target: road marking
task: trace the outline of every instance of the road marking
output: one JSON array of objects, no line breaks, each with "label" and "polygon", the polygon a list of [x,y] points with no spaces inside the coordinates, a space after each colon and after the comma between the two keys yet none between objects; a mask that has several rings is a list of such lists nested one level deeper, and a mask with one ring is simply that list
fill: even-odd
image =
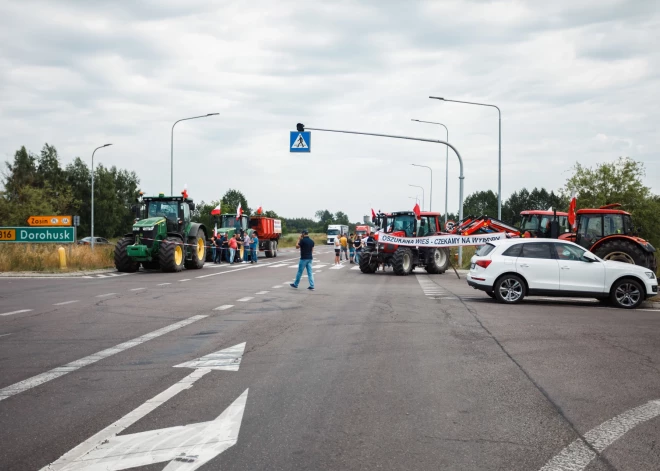
[{"label": "road marking", "polygon": [[352,267],[351,270],[358,270],[361,268],[358,266],[354,267]]},{"label": "road marking", "polygon": [[106,293],[108,294],[97,295],[96,297],[98,298],[110,296],[118,294],[116,293]]},{"label": "road marking", "polygon": [[218,307],[217,307],[212,310],[214,310],[221,311],[226,310],[234,306],[232,305],[223,305]]},{"label": "road marking", "polygon": [[12,335],[12,333],[8,333],[6,334],[0,334],[0,337],[4,337],[7,336]]},{"label": "road marking", "polygon": [[322,268],[328,265],[326,264],[318,264],[320,265],[316,265],[311,268],[315,269]]},{"label": "road marking", "polygon": [[181,279],[183,280],[179,280],[179,282],[186,282],[191,280],[189,279]]},{"label": "road marking", "polygon": [[656,312],[660,312],[660,309],[635,309],[638,311],[643,311]]},{"label": "road marking", "polygon": [[161,283],[156,286],[163,286],[172,284],[168,282],[167,282],[165,283]]},{"label": "road marking", "polygon": [[580,438],[574,441],[542,467],[540,471],[580,471],[585,469],[596,456],[596,452],[601,453],[610,445],[636,426],[660,415],[660,400],[654,400],[636,408],[627,411],[603,423],[584,434],[584,440]]},{"label": "road marking", "polygon": [[330,269],[334,269],[336,270],[344,268],[344,265],[335,265],[329,268]]},{"label": "road marking", "polygon": [[244,297],[237,300],[239,302],[246,302],[251,300],[255,298],[252,297]]},{"label": "road marking", "polygon": [[131,291],[135,291],[144,290],[147,288],[142,287],[140,288],[135,288],[129,290]]},{"label": "road marking", "polygon": [[284,267],[289,266],[289,264],[283,263],[278,263],[280,264],[270,265],[269,264],[269,268],[273,268]]},{"label": "road marking", "polygon": [[206,315],[197,315],[154,331],[136,338],[74,361],[63,366],[54,368],[48,371],[19,382],[1,389],[0,390],[0,401],[12,396],[67,374],[138,345],[150,340],[161,336],[205,318],[209,316]]},{"label": "road marking", "polygon": [[33,311],[32,309],[24,309],[22,310],[18,310],[0,314],[0,316],[6,316],[13,315],[21,313]]},{"label": "road marking", "polygon": [[258,295],[261,295],[269,293],[269,291],[261,291],[254,294]]},{"label": "road marking", "polygon": [[[240,267],[230,271],[212,273],[207,275],[197,276],[197,279],[226,274],[232,272],[253,269],[261,267],[267,267],[277,262],[266,263],[262,262],[257,264],[250,264],[250,266]],[[294,260],[296,259],[286,259],[279,262],[284,262]]]},{"label": "road marking", "polygon": [[273,288],[271,289],[277,289],[282,288],[282,285],[276,285],[271,287]]},{"label": "road marking", "polygon": [[70,304],[79,302],[79,300],[70,300],[72,301],[67,301],[53,304],[54,306],[58,306]]},{"label": "road marking", "polygon": [[45,466],[41,471],[66,470],[121,470],[164,462],[170,462],[164,469],[193,471],[214,458],[237,442],[248,393],[248,388],[226,409],[212,421],[172,427],[118,436],[123,431],[181,392],[191,388],[195,382],[213,370],[238,371],[246,343],[229,348],[177,366],[195,368],[195,370],[175,384],[138,407],[126,415],[80,444],[49,465]]}]

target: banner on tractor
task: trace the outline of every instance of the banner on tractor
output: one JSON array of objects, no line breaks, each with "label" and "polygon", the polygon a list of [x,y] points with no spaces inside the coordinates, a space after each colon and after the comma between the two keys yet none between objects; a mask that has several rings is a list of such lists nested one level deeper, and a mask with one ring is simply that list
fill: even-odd
[{"label": "banner on tractor", "polygon": [[377,233],[379,242],[399,245],[404,246],[437,247],[472,246],[483,245],[491,241],[505,239],[507,238],[507,234],[503,232],[473,235],[466,236],[450,234],[444,235],[435,235],[423,237],[399,237],[388,234],[381,231]]}]

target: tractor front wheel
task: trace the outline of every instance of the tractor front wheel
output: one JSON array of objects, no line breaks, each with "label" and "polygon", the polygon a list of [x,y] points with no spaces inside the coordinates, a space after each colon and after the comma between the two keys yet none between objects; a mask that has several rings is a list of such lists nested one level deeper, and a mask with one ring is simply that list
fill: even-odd
[{"label": "tractor front wheel", "polygon": [[190,248],[192,256],[190,260],[186,260],[184,264],[187,269],[199,269],[203,268],[206,257],[205,234],[203,230],[199,229],[197,232],[196,237],[189,238],[189,244],[193,246]]},{"label": "tractor front wheel", "polygon": [[595,249],[594,253],[602,259],[616,261],[643,266],[648,265],[646,254],[635,242],[625,239],[614,239],[616,240],[607,241]]},{"label": "tractor front wheel", "polygon": [[180,272],[184,266],[184,248],[183,243],[180,239],[173,237],[169,237],[160,242],[159,255],[159,262],[161,267],[164,272]]},{"label": "tractor front wheel", "polygon": [[434,248],[428,250],[426,260],[427,263],[425,267],[426,271],[431,274],[440,274],[444,273],[447,269],[449,265],[449,253],[448,249],[444,248]]},{"label": "tractor front wheel", "polygon": [[127,246],[134,244],[136,240],[132,237],[124,237],[118,241],[115,247],[114,256],[115,267],[120,272],[124,272],[131,273],[136,272],[139,268],[139,262],[134,261],[127,255]]},{"label": "tractor front wheel", "polygon": [[378,265],[377,257],[372,257],[372,253],[364,252],[360,254],[359,266],[362,273],[368,274],[372,274],[377,271]]},{"label": "tractor front wheel", "polygon": [[413,261],[413,254],[410,248],[404,247],[406,248],[399,248],[394,254],[392,258],[392,265],[394,273],[399,276],[405,276],[409,275],[412,271]]}]

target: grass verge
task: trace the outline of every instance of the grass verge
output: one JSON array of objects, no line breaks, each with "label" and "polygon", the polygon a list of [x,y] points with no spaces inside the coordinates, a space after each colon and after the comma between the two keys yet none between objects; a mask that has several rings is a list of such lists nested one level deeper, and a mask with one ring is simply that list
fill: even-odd
[{"label": "grass verge", "polygon": [[[288,234],[282,236],[279,241],[278,246],[280,248],[290,248],[295,246],[299,238],[300,234]],[[310,233],[309,235],[315,243],[315,246],[325,245],[327,239],[326,234],[322,233]]]},{"label": "grass verge", "polygon": [[0,249],[0,272],[24,271],[43,272],[62,272],[108,268],[114,267],[114,246],[96,246],[93,252],[90,246],[80,245],[64,246],[66,256],[67,268],[60,270],[58,249],[61,245],[53,244],[1,244]]}]

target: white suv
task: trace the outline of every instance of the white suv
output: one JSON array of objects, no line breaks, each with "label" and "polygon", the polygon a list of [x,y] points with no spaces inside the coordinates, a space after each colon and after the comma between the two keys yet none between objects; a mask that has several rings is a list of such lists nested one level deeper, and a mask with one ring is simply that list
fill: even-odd
[{"label": "white suv", "polygon": [[466,280],[473,288],[482,290],[502,303],[518,303],[527,295],[586,297],[607,301],[618,307],[630,309],[638,307],[645,299],[658,294],[658,285],[655,273],[645,267],[613,261],[605,261],[578,245],[569,241],[541,239],[508,239],[491,242],[480,247],[471,260],[471,268]]}]

